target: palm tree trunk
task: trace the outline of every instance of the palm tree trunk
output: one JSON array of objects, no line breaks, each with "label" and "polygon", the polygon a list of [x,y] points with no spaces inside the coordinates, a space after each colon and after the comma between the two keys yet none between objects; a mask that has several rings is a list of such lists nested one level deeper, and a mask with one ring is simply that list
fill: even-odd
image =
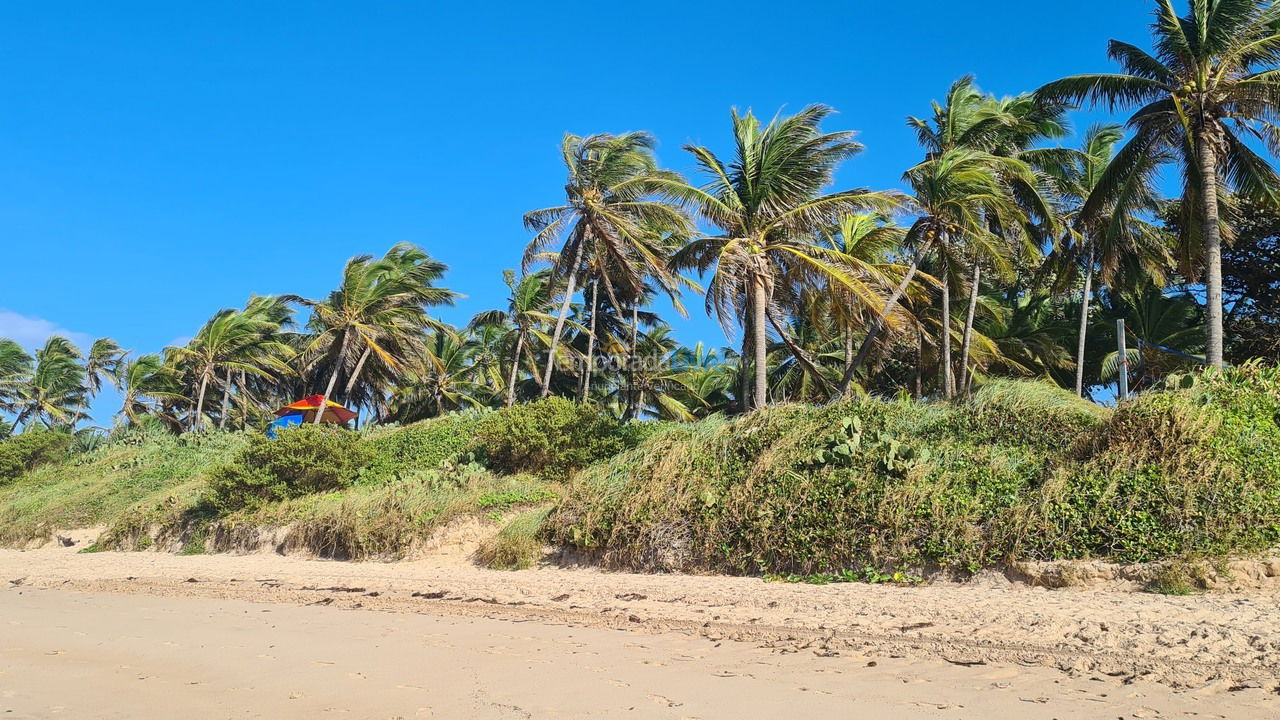
[{"label": "palm tree trunk", "polygon": [[954,379],[951,361],[951,308],[949,287],[950,283],[949,273],[944,266],[941,287],[941,301],[942,325],[941,336],[939,345],[941,349],[941,363],[942,380],[944,397],[949,400],[954,397]]},{"label": "palm tree trunk", "polygon": [[317,425],[321,423],[325,412],[327,409],[327,403],[335,387],[339,372],[341,371],[342,359],[345,350],[347,337],[345,331],[339,343],[338,351],[335,355],[335,364],[325,391],[312,423]]},{"label": "palm tree trunk", "polygon": [[578,242],[575,253],[574,260],[569,270],[568,281],[565,294],[551,340],[546,367],[541,384],[541,393],[540,397],[545,398],[550,394],[550,382],[555,360],[557,347],[576,287],[578,265],[580,264],[583,250],[582,243]]},{"label": "palm tree trunk", "polygon": [[343,398],[344,403],[349,403],[351,396],[356,384],[357,379],[372,351],[372,347],[366,344],[366,347],[358,361],[352,374],[344,387]]},{"label": "palm tree trunk", "polygon": [[195,412],[191,425],[192,430],[198,430],[202,424],[202,415],[209,374],[209,369],[202,373],[200,387],[199,387],[197,404]]},{"label": "palm tree trunk", "polygon": [[764,278],[757,277],[752,280],[753,284],[752,321],[752,339],[754,359],[754,383],[752,409],[763,408],[767,400],[767,369],[766,365],[767,347],[766,325],[767,319],[768,301]]},{"label": "palm tree trunk", "polygon": [[1218,187],[1216,159],[1207,128],[1201,127],[1196,138],[1198,159],[1201,178],[1204,225],[1205,258],[1206,262],[1207,362],[1210,367],[1223,368],[1224,342],[1221,252],[1222,243],[1219,222]]},{"label": "palm tree trunk", "polygon": [[916,327],[917,331],[917,359],[915,376],[914,381],[914,399],[918,401],[923,396],[924,352],[925,346],[924,329],[922,324],[917,323]]},{"label": "palm tree trunk", "polygon": [[518,328],[517,331],[517,342],[515,346],[505,402],[505,407],[512,407],[514,403],[514,397],[515,387],[524,340],[524,332]]},{"label": "palm tree trunk", "polygon": [[965,324],[963,333],[960,364],[961,376],[960,380],[962,391],[967,395],[969,391],[972,377],[969,367],[969,361],[976,307],[979,296],[981,265],[975,261],[972,275],[970,293]]},{"label": "palm tree trunk", "polygon": [[1083,388],[1084,368],[1087,334],[1090,305],[1094,259],[1092,249],[1089,254],[1088,263],[1085,269],[1084,281],[1077,347],[1075,387],[1078,396],[1083,398]]},{"label": "palm tree trunk", "polygon": [[846,395],[858,368],[868,355],[879,332],[883,329],[886,319],[897,306],[917,271],[919,258],[914,257],[902,281],[895,289],[886,303],[880,315],[874,319],[868,330],[867,335],[860,347],[857,354],[847,366],[837,390],[839,396]]},{"label": "palm tree trunk", "polygon": [[627,405],[624,416],[624,420],[629,420],[635,417],[638,411],[638,399],[635,386],[635,367],[638,360],[636,356],[638,348],[638,301],[632,304],[632,314],[630,340],[630,345],[628,353],[627,384]]},{"label": "palm tree trunk", "polygon": [[592,280],[592,289],[590,305],[590,328],[588,338],[588,349],[579,401],[585,403],[589,395],[591,380],[594,369],[593,365],[597,323],[599,278]]},{"label": "palm tree trunk", "polygon": [[225,430],[227,418],[232,380],[232,373],[229,367],[225,374],[224,385],[219,422],[219,430]]}]

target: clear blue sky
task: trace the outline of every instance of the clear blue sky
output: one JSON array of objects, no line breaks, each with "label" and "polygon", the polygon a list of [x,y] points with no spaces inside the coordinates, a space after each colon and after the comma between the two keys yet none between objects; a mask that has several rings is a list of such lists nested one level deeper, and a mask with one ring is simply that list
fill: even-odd
[{"label": "clear blue sky", "polygon": [[[746,0],[735,2],[564,3],[288,2],[11,2],[0,5],[0,178],[0,333],[33,345],[55,328],[82,340],[108,334],[143,353],[190,336],[216,309],[241,305],[250,293],[322,296],[336,283],[343,260],[411,240],[451,266],[446,285],[469,296],[443,316],[456,324],[502,301],[501,269],[516,266],[525,241],[521,213],[559,202],[564,178],[557,150],[561,134],[652,130],[667,168],[693,171],[682,144],[694,141],[727,150],[729,107],[754,108],[760,115],[821,101],[840,111],[826,127],[857,130],[868,149],[840,172],[840,186],[894,187],[920,154],[903,116],[924,113],[958,76],[973,72],[984,89],[1001,95],[1028,91],[1065,74],[1110,69],[1104,46],[1112,36],[1146,45],[1150,0],[1086,0],[1067,6],[1021,0],[787,3]],[[690,297],[691,319],[674,321],[682,341],[723,344],[723,334]],[[116,409],[104,398],[98,418]]]}]

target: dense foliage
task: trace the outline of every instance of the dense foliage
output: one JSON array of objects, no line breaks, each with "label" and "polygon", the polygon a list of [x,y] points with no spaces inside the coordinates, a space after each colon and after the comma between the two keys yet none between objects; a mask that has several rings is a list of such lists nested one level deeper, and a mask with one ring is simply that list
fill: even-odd
[{"label": "dense foliage", "polygon": [[45,463],[61,460],[72,443],[72,438],[68,433],[56,431],[37,431],[23,434],[0,441],[0,483],[16,478],[23,473]]},{"label": "dense foliage", "polygon": [[559,398],[549,398],[488,415],[476,429],[475,446],[494,470],[506,473],[532,472],[553,479],[565,478],[571,472],[599,460],[613,456],[634,444],[644,430],[636,424],[625,425],[596,409]]},{"label": "dense foliage", "polygon": [[353,482],[359,470],[367,465],[372,456],[361,436],[328,426],[305,426],[282,430],[275,439],[256,437],[232,459],[214,470],[210,482],[212,502],[223,511],[257,507],[267,502],[343,489]]},{"label": "dense foliage", "polygon": [[953,568],[968,571],[1015,559],[1088,558],[1143,561],[1193,554],[1218,554],[1268,549],[1280,542],[1280,426],[1280,372],[1253,366],[1202,378],[1189,390],[1150,393],[1112,413],[1041,384],[989,384],[969,402],[952,406],[871,400],[814,408],[782,406],[738,420],[668,427],[635,449],[578,475],[549,524],[554,540],[601,552],[606,563],[649,569],[709,569],[732,572],[830,572],[863,567]]}]

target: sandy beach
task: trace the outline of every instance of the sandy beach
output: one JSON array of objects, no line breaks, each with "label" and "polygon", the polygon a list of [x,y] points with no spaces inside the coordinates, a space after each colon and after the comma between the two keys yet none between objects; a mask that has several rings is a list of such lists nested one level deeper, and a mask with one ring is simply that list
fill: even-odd
[{"label": "sandy beach", "polygon": [[337,563],[271,555],[182,557],[155,552],[77,554],[75,546],[0,553],[0,716],[8,718],[262,717],[697,718],[803,717],[1046,718],[1270,718],[1280,711],[1280,597],[1272,591],[1175,597],[1100,590],[1050,590],[997,582],[907,587],[775,584],[752,578],[625,574],[548,567],[512,573],[483,570],[448,557],[401,563]]}]

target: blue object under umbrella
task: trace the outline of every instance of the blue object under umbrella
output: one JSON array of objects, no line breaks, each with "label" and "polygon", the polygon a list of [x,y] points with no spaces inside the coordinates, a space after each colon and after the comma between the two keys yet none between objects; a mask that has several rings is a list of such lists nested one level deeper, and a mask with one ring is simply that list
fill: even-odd
[{"label": "blue object under umbrella", "polygon": [[271,422],[267,429],[266,434],[268,438],[275,439],[277,436],[277,430],[293,426],[301,425],[304,421],[304,416],[302,412],[284,415]]}]

